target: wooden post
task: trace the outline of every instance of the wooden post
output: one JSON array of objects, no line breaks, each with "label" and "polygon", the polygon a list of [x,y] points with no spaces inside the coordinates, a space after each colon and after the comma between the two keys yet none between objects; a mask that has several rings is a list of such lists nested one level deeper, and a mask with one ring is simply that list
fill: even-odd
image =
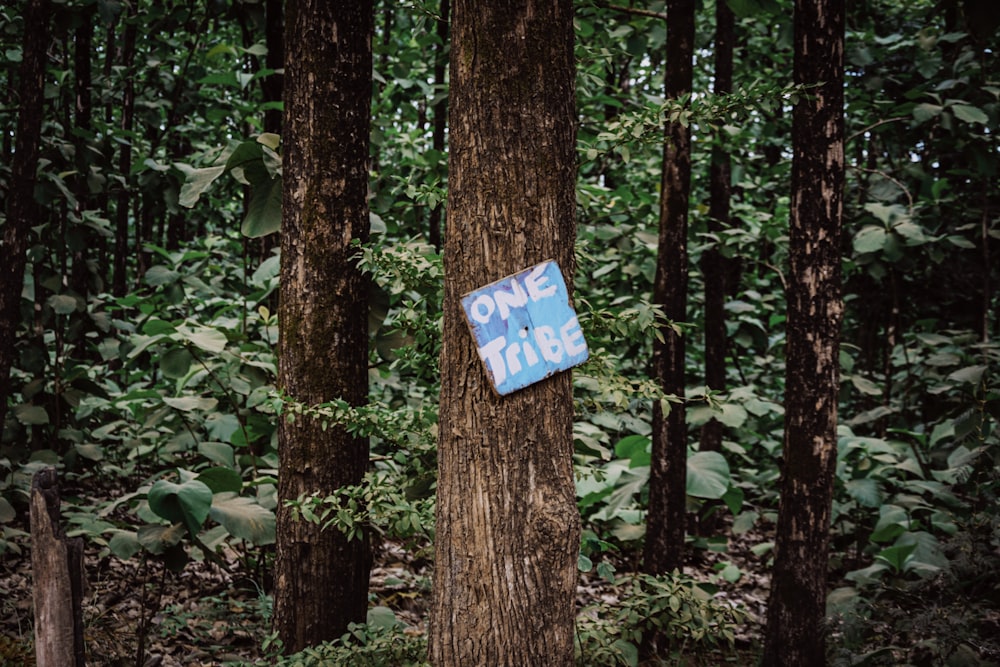
[{"label": "wooden post", "polygon": [[79,538],[67,539],[60,524],[60,505],[56,469],[47,468],[37,472],[32,481],[30,511],[32,567],[34,587],[34,603],[36,658],[37,667],[83,667],[85,663],[82,616],[83,574],[83,542]]}]

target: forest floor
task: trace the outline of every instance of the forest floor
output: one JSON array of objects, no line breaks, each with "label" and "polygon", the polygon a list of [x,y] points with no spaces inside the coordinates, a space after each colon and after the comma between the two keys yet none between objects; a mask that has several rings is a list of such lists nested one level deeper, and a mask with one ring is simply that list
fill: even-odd
[{"label": "forest floor", "polygon": [[[88,665],[111,667],[156,667],[267,664],[263,643],[269,632],[269,597],[262,594],[262,576],[247,573],[246,561],[233,551],[224,552],[230,571],[206,561],[191,561],[180,573],[170,572],[157,560],[139,555],[125,561],[103,553],[91,543],[86,552],[87,589],[83,608]],[[964,575],[949,581],[928,582],[914,588],[884,589],[880,597],[865,602],[867,612],[831,628],[833,665],[894,665],[976,667],[1000,666],[1000,600],[990,599],[994,586],[971,585]],[[719,595],[747,614],[748,618],[736,639],[736,650],[684,654],[684,660],[669,663],[701,667],[756,664],[766,608],[769,554],[755,555],[751,548],[772,538],[758,529],[730,538],[725,551],[699,550],[685,573],[697,579],[714,580],[720,587]],[[390,542],[378,549],[370,587],[372,603],[392,609],[408,634],[425,635],[431,588],[431,562]],[[33,666],[32,581],[27,536],[12,540],[22,553],[0,554],[0,666]],[[591,573],[582,574],[577,598],[580,609],[600,601],[614,604],[623,591]],[[967,566],[983,584],[999,572],[1000,552],[994,557],[973,559]],[[617,573],[634,571],[638,557],[616,559]],[[724,566],[739,568],[738,578],[729,583],[716,575]],[[27,525],[6,524],[27,532]]]}]

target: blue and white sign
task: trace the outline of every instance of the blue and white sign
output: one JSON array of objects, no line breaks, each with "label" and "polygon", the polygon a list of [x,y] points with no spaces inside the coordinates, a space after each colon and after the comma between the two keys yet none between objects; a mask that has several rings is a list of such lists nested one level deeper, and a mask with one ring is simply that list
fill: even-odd
[{"label": "blue and white sign", "polygon": [[570,305],[568,292],[558,264],[549,260],[464,295],[461,301],[481,358],[498,394],[505,395],[528,386],[553,374],[583,363],[590,355],[574,309]]}]

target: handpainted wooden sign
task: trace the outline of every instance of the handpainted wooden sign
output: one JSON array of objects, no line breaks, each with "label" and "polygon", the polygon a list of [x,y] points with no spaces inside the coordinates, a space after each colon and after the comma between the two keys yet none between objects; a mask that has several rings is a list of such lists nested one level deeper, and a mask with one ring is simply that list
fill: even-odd
[{"label": "handpainted wooden sign", "polygon": [[589,352],[558,265],[551,259],[464,295],[461,301],[480,356],[498,394],[505,395],[526,387],[554,374],[580,364],[587,360]]}]

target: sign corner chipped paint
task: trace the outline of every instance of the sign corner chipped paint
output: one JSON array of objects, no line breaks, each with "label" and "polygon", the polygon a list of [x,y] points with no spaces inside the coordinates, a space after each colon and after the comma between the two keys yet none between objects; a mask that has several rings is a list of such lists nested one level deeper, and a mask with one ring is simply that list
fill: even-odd
[{"label": "sign corner chipped paint", "polygon": [[548,260],[473,291],[463,296],[461,302],[480,357],[497,393],[506,395],[585,362],[589,352],[574,309],[569,302],[569,295],[557,262]]}]

